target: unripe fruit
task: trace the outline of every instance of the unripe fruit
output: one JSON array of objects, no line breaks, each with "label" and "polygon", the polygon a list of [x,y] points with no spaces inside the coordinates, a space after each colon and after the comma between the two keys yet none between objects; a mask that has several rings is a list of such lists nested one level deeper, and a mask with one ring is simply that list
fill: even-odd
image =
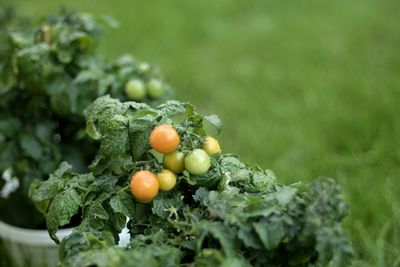
[{"label": "unripe fruit", "polygon": [[149,71],[151,67],[148,63],[144,62],[142,64],[141,62],[138,66],[138,70],[142,73],[145,73]]},{"label": "unripe fruit", "polygon": [[148,82],[147,87],[147,91],[148,95],[152,98],[157,99],[161,97],[165,94],[165,88],[163,84],[160,80],[154,79],[152,79]]},{"label": "unripe fruit", "polygon": [[216,154],[221,152],[221,149],[218,141],[214,138],[210,136],[207,136],[205,141],[203,145],[203,150],[205,150],[209,155]]},{"label": "unripe fruit", "polygon": [[143,100],[146,95],[146,89],[144,84],[141,80],[137,79],[133,79],[129,81],[128,81],[125,87],[125,92],[128,98],[132,100]]},{"label": "unripe fruit", "polygon": [[191,152],[185,157],[185,169],[190,173],[194,175],[201,175],[208,171],[211,165],[211,161],[209,156],[204,150],[200,149],[196,149]]},{"label": "unripe fruit", "polygon": [[173,172],[177,174],[183,172],[184,168],[184,159],[185,157],[183,152],[177,151],[176,150],[172,152],[164,155],[163,162],[166,168]]},{"label": "unripe fruit", "polygon": [[160,190],[164,191],[168,191],[175,187],[176,183],[176,177],[174,173],[169,170],[165,169],[164,169],[160,172],[162,173],[157,174],[157,178],[159,183],[159,186]]}]

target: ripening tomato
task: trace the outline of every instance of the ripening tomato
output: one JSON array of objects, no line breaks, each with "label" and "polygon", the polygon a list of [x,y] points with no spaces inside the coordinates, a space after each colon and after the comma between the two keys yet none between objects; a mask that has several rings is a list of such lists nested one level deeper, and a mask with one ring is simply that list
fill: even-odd
[{"label": "ripening tomato", "polygon": [[155,129],[151,132],[150,139],[150,144],[152,148],[159,152],[164,154],[172,152],[178,147],[180,142],[180,138],[177,132],[171,125],[165,124],[164,125],[160,125],[154,128]]},{"label": "ripening tomato", "polygon": [[128,81],[125,87],[125,92],[128,98],[132,100],[142,100],[146,95],[146,89],[144,84],[141,80],[137,79],[133,79],[129,81]]},{"label": "ripening tomato", "polygon": [[177,174],[183,172],[184,168],[184,157],[185,159],[184,153],[176,150],[172,152],[164,155],[163,162],[166,168],[173,172]]},{"label": "ripening tomato", "polygon": [[148,82],[147,87],[147,92],[150,97],[155,99],[159,98],[163,96],[165,92],[165,88],[163,84],[160,80],[156,79],[152,79]]},{"label": "ripening tomato", "polygon": [[133,195],[138,201],[144,202],[148,202],[155,198],[158,193],[159,189],[159,183],[157,178],[156,175],[151,172],[147,170],[137,171],[134,175],[132,175],[130,183],[130,188]]},{"label": "ripening tomato", "polygon": [[160,190],[164,191],[168,191],[170,190],[176,185],[176,181],[177,179],[175,174],[169,170],[165,169],[163,169],[158,175],[157,173],[157,177],[159,184],[159,186]]},{"label": "ripening tomato", "polygon": [[208,171],[211,165],[211,161],[209,156],[204,150],[200,149],[195,149],[189,153],[185,158],[185,167],[188,172],[195,175],[201,175]]},{"label": "ripening tomato", "polygon": [[204,143],[203,144],[203,150],[207,152],[207,154],[212,155],[212,154],[216,154],[221,152],[221,149],[218,141],[214,138],[210,136],[207,136]]}]

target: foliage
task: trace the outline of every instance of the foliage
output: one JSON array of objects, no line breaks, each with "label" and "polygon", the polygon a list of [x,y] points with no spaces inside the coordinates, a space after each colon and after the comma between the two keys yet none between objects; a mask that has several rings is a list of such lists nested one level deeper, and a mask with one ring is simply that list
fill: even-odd
[{"label": "foliage", "polygon": [[211,110],[219,115],[224,122],[222,145],[248,162],[254,162],[273,169],[282,182],[309,181],[323,174],[336,179],[343,189],[344,199],[351,204],[345,226],[357,250],[358,266],[400,266],[400,222],[398,214],[400,210],[400,155],[397,151],[400,146],[400,107],[399,103],[400,65],[398,19],[400,15],[400,1],[384,0],[346,1],[345,9],[342,1],[324,1],[314,0],[293,2],[256,0],[250,3],[238,1],[194,1],[178,0],[175,5],[165,5],[164,1],[154,1],[151,6],[145,1],[122,0],[118,1],[98,0],[94,6],[92,1],[70,0],[47,1],[22,1],[20,8],[29,14],[43,14],[64,3],[71,7],[97,14],[111,14],[121,22],[121,28],[102,40],[102,50],[112,57],[130,51],[157,62],[177,90],[178,99],[191,100],[202,113]]},{"label": "foliage", "polygon": [[[7,46],[0,64],[0,173],[7,172],[9,183],[3,186],[2,199],[0,197],[1,219],[12,224],[32,228],[40,227],[43,220],[35,211],[27,195],[28,189],[34,178],[45,178],[47,174],[55,170],[62,160],[68,160],[77,171],[85,171],[88,163],[93,159],[97,146],[96,142],[88,141],[84,131],[85,123],[83,113],[83,109],[99,96],[106,94],[125,100],[124,88],[126,83],[133,78],[141,80],[144,84],[153,79],[163,81],[156,67],[139,61],[128,55],[121,57],[114,62],[109,63],[99,55],[97,48],[101,31],[98,23],[91,15],[63,10],[59,14],[53,15],[31,28],[6,27]],[[159,103],[170,96],[172,90],[163,82],[168,92],[159,99],[143,99],[150,104]],[[17,192],[12,192],[10,182],[20,184]]]},{"label": "foliage", "polygon": [[4,54],[7,49],[7,41],[6,43],[7,35],[7,27],[11,24],[15,17],[14,10],[13,8],[0,2],[0,58],[4,58]]},{"label": "foliage", "polygon": [[[161,193],[149,204],[137,202],[129,192],[129,182],[131,174],[145,168],[157,174],[163,167],[159,155],[149,145],[149,135],[154,127],[161,124],[172,124],[179,134],[181,141],[180,149],[186,154],[194,149],[202,147],[210,124],[220,130],[221,124],[217,116],[200,116],[191,104],[171,101],[154,108],[135,102],[124,102],[105,96],[98,99],[85,110],[88,134],[100,140],[100,149],[90,168],[91,172],[84,174],[73,173],[71,166],[64,162],[46,181],[35,180],[29,193],[37,207],[45,216],[50,235],[58,244],[57,229],[66,224],[77,214],[81,214],[80,224],[71,235],[61,241],[60,249],[61,265],[66,266],[280,266],[326,266],[331,263],[337,266],[348,266],[352,253],[352,248],[341,227],[341,223],[346,214],[346,208],[341,199],[340,189],[332,180],[327,179],[305,186],[295,185],[287,186],[279,184],[271,171],[244,164],[237,157],[226,153],[211,155],[212,167],[203,175],[191,175],[186,171],[178,175],[177,186],[171,191]],[[127,248],[116,248],[119,239],[118,235],[125,226],[127,217],[131,239]]]}]

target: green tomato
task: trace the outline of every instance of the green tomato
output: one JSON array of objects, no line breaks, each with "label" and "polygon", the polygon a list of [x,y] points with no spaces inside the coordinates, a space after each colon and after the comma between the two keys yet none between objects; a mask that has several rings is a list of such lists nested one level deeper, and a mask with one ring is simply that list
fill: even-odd
[{"label": "green tomato", "polygon": [[184,169],[184,160],[185,156],[183,152],[178,151],[174,151],[170,153],[164,155],[163,162],[166,168],[173,172],[177,174],[182,172]]},{"label": "green tomato", "polygon": [[185,157],[185,169],[190,173],[194,175],[201,175],[208,171],[211,165],[211,161],[209,156],[204,150],[200,149],[196,149],[191,152]]},{"label": "green tomato", "polygon": [[147,87],[147,92],[150,97],[155,99],[159,98],[165,94],[165,88],[163,84],[160,80],[154,79],[152,79],[148,82]]},{"label": "green tomato", "polygon": [[128,82],[125,87],[125,92],[128,98],[132,100],[142,100],[146,95],[146,89],[144,84],[141,80],[137,79],[133,79],[129,81]]},{"label": "green tomato", "polygon": [[148,63],[144,62],[142,63],[140,63],[138,67],[138,69],[141,73],[145,73],[149,72],[151,67],[150,66]]}]

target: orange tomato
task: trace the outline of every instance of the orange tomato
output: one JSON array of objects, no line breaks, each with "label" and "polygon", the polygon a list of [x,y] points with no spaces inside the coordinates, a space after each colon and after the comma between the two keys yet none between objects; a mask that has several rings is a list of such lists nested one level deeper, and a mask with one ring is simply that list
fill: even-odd
[{"label": "orange tomato", "polygon": [[139,201],[144,202],[148,202],[155,198],[159,191],[159,183],[157,178],[156,175],[151,172],[147,170],[137,171],[131,178],[130,185],[131,192],[135,198]]},{"label": "orange tomato", "polygon": [[152,148],[159,152],[164,154],[172,152],[178,147],[180,142],[180,138],[178,134],[174,128],[170,125],[166,124],[162,125],[160,125],[154,128],[155,129],[151,132],[150,139],[150,144]]}]

